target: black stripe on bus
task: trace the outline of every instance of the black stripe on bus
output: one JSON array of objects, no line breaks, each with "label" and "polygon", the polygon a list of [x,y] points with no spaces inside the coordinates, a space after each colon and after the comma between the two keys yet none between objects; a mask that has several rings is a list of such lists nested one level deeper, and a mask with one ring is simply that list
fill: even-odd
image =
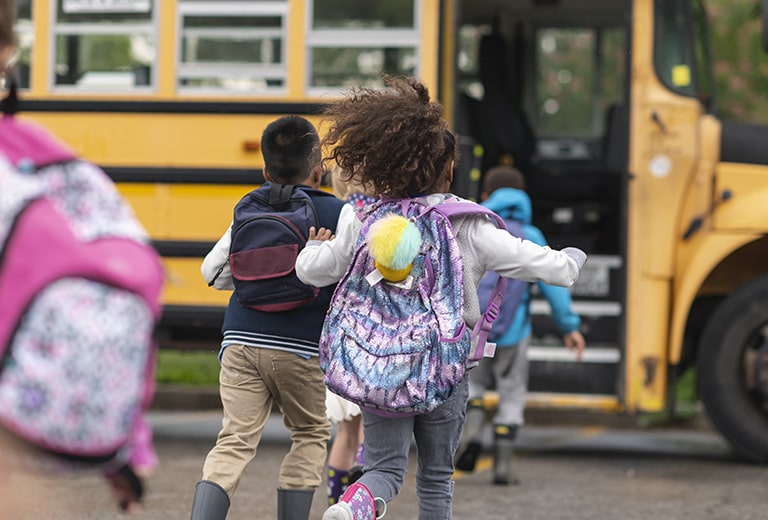
[{"label": "black stripe on bus", "polygon": [[20,100],[18,109],[22,112],[75,112],[171,114],[218,114],[281,115],[285,114],[302,115],[316,115],[321,113],[325,105],[319,103],[261,102],[234,102],[190,101],[100,100]]},{"label": "black stripe on bus", "polygon": [[165,167],[161,168],[145,167],[117,167],[103,166],[102,168],[113,181],[119,183],[149,183],[188,184],[229,184],[258,185],[264,182],[263,170],[259,168],[250,169],[208,168],[175,168]]},{"label": "black stripe on bus", "polygon": [[[210,328],[212,333],[211,340],[220,341],[220,329],[223,318],[225,307],[221,306],[196,306],[174,305],[164,305],[160,327],[168,327],[176,330],[178,337],[168,339],[189,340],[190,336],[195,339],[204,339],[209,337],[201,333],[201,329]],[[212,348],[218,349],[217,342],[212,342]]]},{"label": "black stripe on bus", "polygon": [[151,243],[162,257],[177,258],[203,258],[214,246],[216,242],[202,241],[185,241],[163,240],[156,240]]}]

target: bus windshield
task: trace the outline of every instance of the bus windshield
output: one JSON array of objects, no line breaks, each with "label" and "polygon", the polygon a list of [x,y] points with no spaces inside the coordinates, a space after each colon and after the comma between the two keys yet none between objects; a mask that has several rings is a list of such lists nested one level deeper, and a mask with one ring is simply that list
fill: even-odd
[{"label": "bus windshield", "polygon": [[706,12],[701,0],[656,0],[654,47],[654,62],[657,75],[665,86],[680,94],[700,99],[706,107],[711,108],[713,97],[713,76],[709,46],[709,31]]}]

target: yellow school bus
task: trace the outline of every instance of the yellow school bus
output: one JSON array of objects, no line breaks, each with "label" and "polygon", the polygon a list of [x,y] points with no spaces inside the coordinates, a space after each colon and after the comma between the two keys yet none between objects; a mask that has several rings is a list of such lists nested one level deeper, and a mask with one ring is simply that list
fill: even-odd
[{"label": "yellow school bus", "polygon": [[40,121],[108,172],[134,207],[163,256],[167,275],[162,333],[169,342],[216,337],[227,295],[209,289],[199,276],[199,261],[230,223],[233,203],[262,179],[258,141],[264,125],[281,114],[302,114],[317,122],[322,104],[355,85],[379,86],[381,73],[414,75],[425,81],[442,104],[462,146],[453,190],[472,199],[478,196],[483,171],[494,164],[513,164],[523,171],[534,206],[534,221],[554,247],[581,246],[591,257],[573,292],[575,310],[581,315],[588,346],[583,362],[576,362],[562,346],[543,301],[534,300],[530,405],[630,414],[663,411],[673,405],[675,380],[686,368],[696,370],[699,391],[711,420],[741,458],[768,463],[768,185],[768,127],[720,120],[716,115],[708,32],[710,23],[702,0],[162,0],[21,0],[20,7],[22,115]]},{"label": "yellow school bus", "polygon": [[427,78],[430,84],[437,84],[439,11],[436,0],[420,2],[396,0],[371,4],[330,0],[212,0],[20,0],[18,29],[22,52],[16,71],[22,88],[21,117],[32,117],[50,128],[82,154],[102,166],[115,181],[149,231],[164,260],[167,277],[163,323],[160,334],[163,341],[216,340],[228,294],[208,288],[199,274],[200,259],[228,227],[234,202],[263,180],[259,142],[264,126],[284,114],[302,114],[320,125],[316,115],[326,100],[354,84],[380,85],[383,70]]}]

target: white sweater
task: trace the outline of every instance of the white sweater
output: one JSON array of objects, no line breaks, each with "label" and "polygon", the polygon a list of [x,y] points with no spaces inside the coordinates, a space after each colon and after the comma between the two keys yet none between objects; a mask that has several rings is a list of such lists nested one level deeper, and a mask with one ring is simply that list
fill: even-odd
[{"label": "white sweater", "polygon": [[[540,280],[547,284],[569,287],[575,282],[586,257],[582,251],[572,248],[560,251],[512,236],[508,231],[499,228],[484,215],[472,215],[451,219],[464,264],[464,319],[470,330],[481,317],[477,293],[480,278],[488,271],[495,271],[501,276],[533,282]],[[335,239],[328,241],[310,241],[298,256],[296,264],[297,276],[305,283],[321,287],[338,282],[343,276],[352,260],[354,249],[362,224],[352,207],[348,205],[341,210]]]}]

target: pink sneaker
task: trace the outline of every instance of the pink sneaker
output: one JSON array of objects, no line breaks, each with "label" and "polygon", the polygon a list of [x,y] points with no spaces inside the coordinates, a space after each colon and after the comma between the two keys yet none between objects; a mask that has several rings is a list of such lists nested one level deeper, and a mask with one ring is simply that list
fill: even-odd
[{"label": "pink sneaker", "polygon": [[[367,487],[359,483],[354,483],[348,487],[337,503],[328,508],[323,515],[322,520],[377,520],[382,518],[386,512],[386,502],[380,498],[374,498]],[[377,513],[377,505],[382,512]]]}]

